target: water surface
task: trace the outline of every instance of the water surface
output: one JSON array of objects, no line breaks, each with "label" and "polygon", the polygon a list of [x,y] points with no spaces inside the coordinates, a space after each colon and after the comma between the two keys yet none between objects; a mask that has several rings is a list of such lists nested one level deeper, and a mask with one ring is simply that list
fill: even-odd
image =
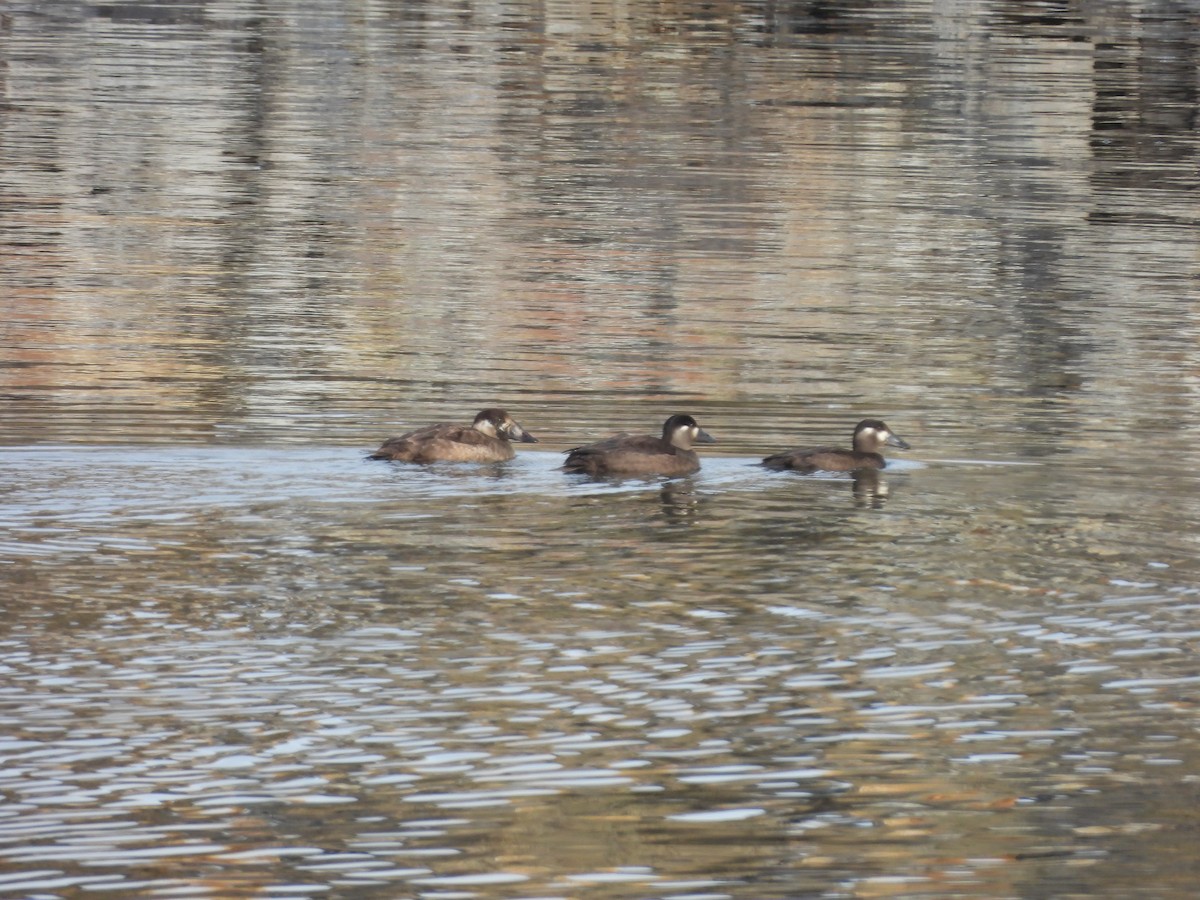
[{"label": "water surface", "polygon": [[[1145,1],[1086,11],[1050,3],[631,6],[228,3],[12,6],[0,13],[0,577],[0,894],[15,896],[570,897],[1192,896],[1195,883],[1200,492],[1197,483],[1196,13],[1187,6]],[[617,430],[656,431],[672,412],[692,412],[717,439],[697,476],[671,481],[593,482],[559,472],[559,451]],[[364,460],[385,436],[502,404],[541,440],[504,465],[416,467]],[[842,443],[863,416],[881,416],[911,444],[876,481],[767,472],[756,460],[792,445]]]}]

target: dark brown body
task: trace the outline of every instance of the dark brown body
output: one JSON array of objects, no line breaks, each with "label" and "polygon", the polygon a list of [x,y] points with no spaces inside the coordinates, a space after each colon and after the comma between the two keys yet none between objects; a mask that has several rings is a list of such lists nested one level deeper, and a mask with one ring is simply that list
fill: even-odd
[{"label": "dark brown body", "polygon": [[819,471],[844,472],[867,470],[880,470],[886,468],[886,460],[879,451],[886,445],[909,450],[909,445],[895,434],[880,420],[868,419],[857,423],[852,439],[853,449],[822,447],[787,451],[767,457],[761,463],[768,468],[793,470],[803,473],[810,473]]},{"label": "dark brown body", "polygon": [[510,441],[536,442],[536,438],[526,432],[504,410],[488,409],[480,412],[472,425],[440,424],[428,426],[387,440],[368,458],[372,459],[424,463],[443,461],[478,462],[499,462],[513,459],[515,454]]},{"label": "dark brown body", "polygon": [[701,429],[690,416],[675,415],[664,424],[663,436],[621,434],[570,450],[563,466],[564,471],[597,477],[610,476],[679,476],[693,474],[701,468],[698,456],[691,448],[693,443],[713,443],[714,439]]},{"label": "dark brown body", "polygon": [[804,450],[794,450],[770,456],[763,460],[763,465],[777,469],[789,469],[804,472],[826,471],[843,472],[865,469],[879,470],[886,467],[886,459],[879,453],[857,452],[845,449],[821,447]]}]

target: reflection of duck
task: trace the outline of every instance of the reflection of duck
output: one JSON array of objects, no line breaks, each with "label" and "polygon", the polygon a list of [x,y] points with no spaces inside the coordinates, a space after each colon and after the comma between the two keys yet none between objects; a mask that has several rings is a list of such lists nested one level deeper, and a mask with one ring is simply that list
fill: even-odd
[{"label": "reflection of duck", "polygon": [[883,421],[876,419],[866,419],[859,422],[854,429],[851,450],[825,447],[793,450],[766,457],[763,461],[764,466],[775,469],[788,469],[806,473],[821,471],[841,472],[868,469],[878,470],[886,467],[886,461],[880,452],[886,445],[908,450],[910,445],[893,433]]},{"label": "reflection of duck", "polygon": [[674,415],[666,420],[661,436],[619,434],[601,441],[569,450],[563,466],[564,471],[595,476],[617,475],[640,476],[677,476],[691,474],[699,470],[700,461],[692,446],[697,443],[715,443],[714,439],[699,427],[694,418],[689,415]]},{"label": "reflection of duck", "polygon": [[470,426],[447,424],[430,425],[387,440],[368,458],[423,463],[442,461],[497,462],[511,459],[516,455],[509,441],[536,442],[536,438],[527,432],[504,410],[492,408],[479,412]]},{"label": "reflection of duck", "polygon": [[889,496],[889,487],[885,478],[875,469],[858,469],[851,474],[852,482],[852,493],[857,505],[874,509],[882,509]]},{"label": "reflection of duck", "polygon": [[693,522],[700,509],[700,496],[696,491],[694,482],[690,479],[676,479],[662,482],[659,493],[659,500],[663,516],[670,521],[685,523]]}]

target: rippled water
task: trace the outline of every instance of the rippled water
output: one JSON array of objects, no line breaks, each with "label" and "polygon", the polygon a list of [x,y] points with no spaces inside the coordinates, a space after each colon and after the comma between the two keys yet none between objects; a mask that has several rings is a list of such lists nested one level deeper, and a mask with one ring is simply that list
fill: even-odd
[{"label": "rippled water", "polygon": [[[11,4],[0,8],[0,583],[0,896],[674,897],[1193,896],[1200,753],[1200,487],[1197,480],[1197,10],[1185,4],[709,4],[704,7],[306,2]],[[593,482],[559,472],[559,451],[619,429],[654,432],[671,412],[692,412],[717,439],[697,476],[671,481]],[[541,440],[504,465],[415,467],[364,460],[386,435],[502,403]],[[881,415],[911,444],[876,482],[764,471],[757,459],[793,445],[841,442],[864,415]]]}]

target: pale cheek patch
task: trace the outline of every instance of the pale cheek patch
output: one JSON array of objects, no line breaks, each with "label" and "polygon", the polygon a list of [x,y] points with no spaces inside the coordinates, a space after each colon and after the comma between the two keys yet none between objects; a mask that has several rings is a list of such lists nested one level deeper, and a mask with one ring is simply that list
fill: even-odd
[{"label": "pale cheek patch", "polygon": [[690,446],[694,441],[696,430],[689,426],[679,426],[674,429],[671,435],[671,444],[678,447],[683,447]]},{"label": "pale cheek patch", "polygon": [[495,425],[491,422],[486,420],[481,422],[476,426],[476,430],[488,436],[495,437],[497,433]]}]

